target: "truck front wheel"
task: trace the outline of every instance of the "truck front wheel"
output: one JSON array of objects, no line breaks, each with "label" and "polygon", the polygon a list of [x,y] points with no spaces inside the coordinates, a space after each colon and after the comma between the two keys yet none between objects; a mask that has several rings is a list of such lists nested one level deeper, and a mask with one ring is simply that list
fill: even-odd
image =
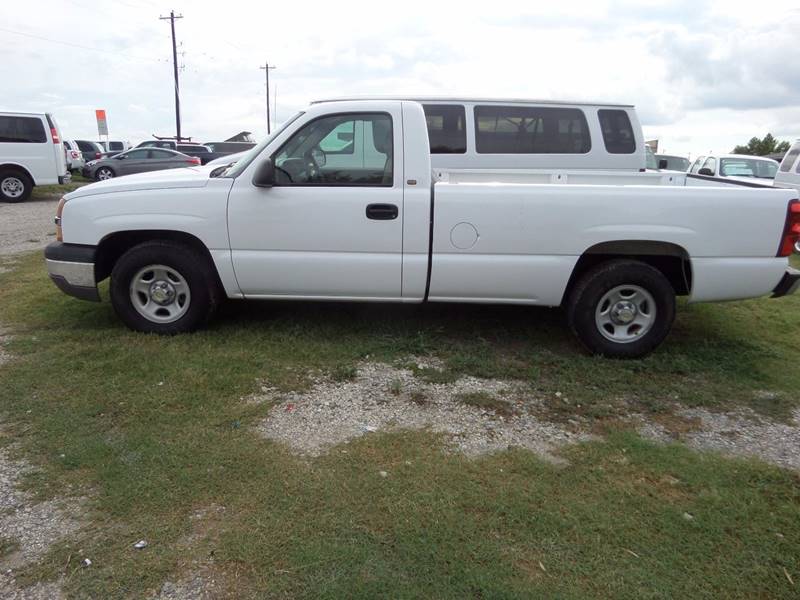
[{"label": "truck front wheel", "polygon": [[110,288],[112,305],[120,318],[129,328],[137,331],[170,335],[193,331],[204,325],[214,313],[220,297],[216,281],[205,256],[188,246],[170,241],[150,241],[138,245],[125,252],[116,263],[112,271]]},{"label": "truck front wheel", "polygon": [[616,358],[639,358],[653,351],[668,335],[675,317],[675,292],[667,278],[657,269],[643,262],[632,260],[612,260],[601,264],[582,275],[570,292],[566,306],[569,325],[580,341],[593,353]]}]

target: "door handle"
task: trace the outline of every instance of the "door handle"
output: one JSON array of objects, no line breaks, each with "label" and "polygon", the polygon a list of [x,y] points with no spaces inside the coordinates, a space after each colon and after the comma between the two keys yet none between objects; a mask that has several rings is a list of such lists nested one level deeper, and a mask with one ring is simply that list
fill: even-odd
[{"label": "door handle", "polygon": [[368,219],[379,220],[392,220],[397,218],[399,213],[397,205],[391,204],[369,204],[366,208],[366,216]]}]

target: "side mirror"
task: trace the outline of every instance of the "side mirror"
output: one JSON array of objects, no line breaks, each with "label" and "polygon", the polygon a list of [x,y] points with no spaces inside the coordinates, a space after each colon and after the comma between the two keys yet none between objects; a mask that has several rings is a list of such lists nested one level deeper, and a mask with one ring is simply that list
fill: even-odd
[{"label": "side mirror", "polygon": [[275,181],[275,169],[271,158],[267,158],[261,162],[257,168],[252,180],[252,184],[257,187],[269,188],[273,186]]},{"label": "side mirror", "polygon": [[705,168],[701,168],[698,172],[699,175],[709,176],[713,176],[714,175],[710,168],[703,167]]},{"label": "side mirror", "polygon": [[658,162],[658,169],[662,170],[668,168],[668,163],[667,159],[660,159]]}]

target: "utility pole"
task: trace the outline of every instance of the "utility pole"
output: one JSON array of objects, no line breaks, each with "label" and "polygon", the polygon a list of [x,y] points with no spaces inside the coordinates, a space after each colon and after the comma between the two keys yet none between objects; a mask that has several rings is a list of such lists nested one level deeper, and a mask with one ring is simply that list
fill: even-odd
[{"label": "utility pole", "polygon": [[265,71],[266,89],[266,108],[267,126],[267,130],[268,136],[271,132],[270,115],[270,107],[269,84],[269,71],[277,68],[274,66],[270,66],[268,62],[265,62],[265,65],[260,67],[259,68]]},{"label": "utility pole", "polygon": [[180,109],[179,86],[179,81],[177,59],[177,54],[175,30],[175,20],[183,18],[183,15],[176,15],[172,10],[169,17],[159,17],[160,20],[169,20],[171,27],[173,59],[174,83],[175,103],[176,125],[177,134],[176,139],[176,143],[181,143],[181,128]]}]

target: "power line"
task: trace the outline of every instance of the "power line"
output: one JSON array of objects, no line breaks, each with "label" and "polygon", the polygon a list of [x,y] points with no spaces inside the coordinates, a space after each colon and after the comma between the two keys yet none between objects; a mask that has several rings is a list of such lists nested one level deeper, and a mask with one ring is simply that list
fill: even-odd
[{"label": "power line", "polygon": [[23,32],[0,27],[0,31],[24,37],[77,48],[102,53],[111,53],[124,56],[129,58],[147,61],[160,62],[168,62],[164,59],[161,59],[134,55],[124,52],[114,50],[99,48],[57,40],[43,36]]}]

